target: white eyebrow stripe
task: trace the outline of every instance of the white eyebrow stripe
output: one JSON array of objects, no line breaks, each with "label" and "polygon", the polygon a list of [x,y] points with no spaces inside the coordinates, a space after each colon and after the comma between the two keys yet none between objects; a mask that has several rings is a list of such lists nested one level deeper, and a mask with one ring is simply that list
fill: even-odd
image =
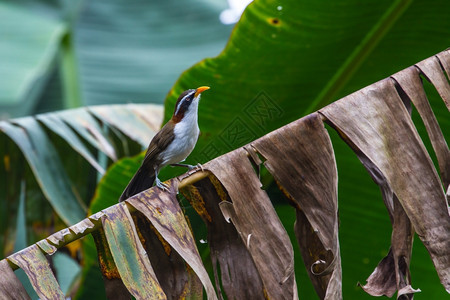
[{"label": "white eyebrow stripe", "polygon": [[193,90],[193,91],[184,96],[179,102],[175,112],[175,116],[177,114],[182,103],[185,101],[186,97],[190,96],[191,95],[197,91],[195,90]]}]

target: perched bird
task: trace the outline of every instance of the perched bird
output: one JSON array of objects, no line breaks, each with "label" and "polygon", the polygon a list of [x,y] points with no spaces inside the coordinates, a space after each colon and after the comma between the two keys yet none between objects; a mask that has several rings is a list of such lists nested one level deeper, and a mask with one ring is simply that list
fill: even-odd
[{"label": "perched bird", "polygon": [[172,117],[152,139],[147,150],[144,160],[142,164],[123,192],[118,202],[120,202],[153,186],[154,181],[160,189],[166,190],[167,186],[158,179],[158,175],[160,170],[167,165],[188,167],[191,170],[194,166],[179,163],[187,158],[194,148],[199,136],[198,117],[198,106],[202,91],[210,89],[206,85],[195,89],[190,89],[183,92],[179,97],[176,103],[174,113]]}]

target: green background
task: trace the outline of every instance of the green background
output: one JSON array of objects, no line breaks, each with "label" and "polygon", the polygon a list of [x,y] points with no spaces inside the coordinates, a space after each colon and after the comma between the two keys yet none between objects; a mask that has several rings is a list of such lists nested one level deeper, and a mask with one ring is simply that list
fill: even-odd
[{"label": "green background", "polygon": [[[211,90],[204,93],[199,110],[200,139],[187,163],[204,162],[245,144],[262,135],[318,109],[329,103],[443,50],[450,45],[449,1],[256,1],[247,8],[240,21],[234,28],[220,24],[218,16],[228,5],[225,1],[80,1],[20,1],[0,1],[0,36],[5,37],[0,44],[0,101],[1,117],[6,118],[86,105],[137,102],[165,103],[165,121],[171,116],[176,98],[183,90],[204,85],[211,86]],[[363,283],[389,249],[391,226],[378,189],[350,149],[327,126],[334,146],[339,176],[340,237],[343,273],[343,292],[345,299],[370,299],[355,283]],[[412,286],[423,290],[415,298],[441,299],[447,295],[440,284],[428,254],[420,241],[416,238],[411,262]],[[282,220],[292,237],[294,210],[287,205],[272,185],[270,176],[262,178]],[[449,130],[448,111],[432,86],[425,82],[426,91],[444,134]],[[294,240],[296,251],[296,273],[300,297],[311,299],[314,292],[302,265]],[[201,221],[186,207],[192,220],[197,240],[203,239]],[[430,144],[419,116],[413,110],[413,119],[428,149]],[[120,189],[125,186],[133,172],[128,169],[116,174]],[[161,172],[161,179],[169,178],[185,170],[167,168]],[[50,138],[61,155],[68,146],[50,134]],[[141,148],[132,143],[128,151],[121,151],[119,156],[137,154]],[[102,207],[114,204],[117,198],[113,194],[98,205]],[[88,204],[93,196],[93,191],[85,193],[83,200]],[[87,278],[99,278],[86,269]],[[138,167],[138,157],[130,169]],[[430,155],[435,162],[435,156],[431,149]]]}]

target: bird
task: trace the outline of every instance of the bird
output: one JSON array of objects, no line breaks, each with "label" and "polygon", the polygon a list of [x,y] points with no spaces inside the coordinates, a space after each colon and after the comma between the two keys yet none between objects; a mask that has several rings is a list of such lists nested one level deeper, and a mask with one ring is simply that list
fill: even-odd
[{"label": "bird", "polygon": [[162,190],[168,190],[168,186],[160,181],[158,177],[159,171],[167,165],[187,167],[191,170],[196,167],[185,164],[181,164],[189,155],[195,147],[200,132],[198,124],[198,107],[200,99],[202,93],[211,88],[207,86],[202,86],[196,89],[189,89],[180,94],[176,102],[174,112],[171,118],[152,139],[149,145],[143,161],[140,167],[132,178],[120,197],[119,203],[143,191],[152,187],[154,183]]}]

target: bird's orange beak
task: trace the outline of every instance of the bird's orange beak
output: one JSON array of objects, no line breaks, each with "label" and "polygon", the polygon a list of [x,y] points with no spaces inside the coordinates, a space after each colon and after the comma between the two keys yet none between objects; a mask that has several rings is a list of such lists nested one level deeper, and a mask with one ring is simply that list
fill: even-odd
[{"label": "bird's orange beak", "polygon": [[211,88],[207,86],[203,86],[198,88],[197,87],[194,97],[196,97],[202,93],[203,92]]}]

